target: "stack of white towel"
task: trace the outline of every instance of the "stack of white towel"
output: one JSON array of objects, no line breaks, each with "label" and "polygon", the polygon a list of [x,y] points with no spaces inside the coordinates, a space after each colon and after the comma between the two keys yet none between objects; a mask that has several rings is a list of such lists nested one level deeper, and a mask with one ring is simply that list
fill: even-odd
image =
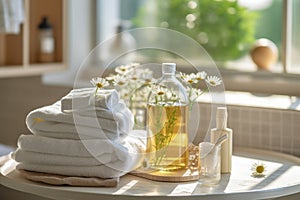
[{"label": "stack of white towel", "polygon": [[20,135],[18,142],[18,149],[13,153],[12,157],[18,162],[17,169],[71,176],[95,177],[106,178],[119,177],[137,168],[140,164],[145,147],[146,136],[145,132],[137,131],[132,131],[133,123],[133,116],[130,111],[120,99],[118,93],[114,90],[99,90],[95,96],[95,88],[86,88],[82,89],[74,89],[70,93],[54,104],[37,109],[29,113],[26,119],[27,126],[33,135]]}]

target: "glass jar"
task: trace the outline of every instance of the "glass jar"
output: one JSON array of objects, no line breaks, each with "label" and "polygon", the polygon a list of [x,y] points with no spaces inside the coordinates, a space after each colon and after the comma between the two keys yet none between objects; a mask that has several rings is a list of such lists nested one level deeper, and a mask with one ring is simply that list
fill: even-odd
[{"label": "glass jar", "polygon": [[168,171],[183,169],[187,167],[188,159],[188,111],[189,113],[188,101],[185,88],[183,86],[177,79],[175,75],[176,69],[176,63],[162,63],[162,77],[153,88],[148,98],[147,109],[147,128],[148,134],[147,145],[148,165],[150,169]]}]

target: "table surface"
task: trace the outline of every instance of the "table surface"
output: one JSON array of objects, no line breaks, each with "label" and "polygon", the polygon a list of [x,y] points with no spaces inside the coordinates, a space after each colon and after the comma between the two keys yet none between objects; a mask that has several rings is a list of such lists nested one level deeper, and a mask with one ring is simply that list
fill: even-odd
[{"label": "table surface", "polygon": [[[196,181],[176,183],[159,182],[137,177],[133,175],[126,175],[120,178],[119,186],[114,188],[88,187],[53,186],[41,183],[32,182],[21,177],[14,167],[12,160],[7,162],[1,169],[0,178],[0,183],[5,186],[13,189],[53,199],[76,199],[80,200],[100,198],[110,199],[114,199],[122,197],[122,199],[148,199],[154,197],[157,199],[169,199],[167,198],[185,199],[250,199],[278,197],[298,193],[300,190],[300,158],[285,154],[269,151],[254,149],[236,148],[233,158],[233,168],[231,174],[223,174],[219,185],[211,187],[201,185]],[[251,169],[252,165],[258,161],[263,162],[266,167],[266,176],[262,178],[253,178]]]}]

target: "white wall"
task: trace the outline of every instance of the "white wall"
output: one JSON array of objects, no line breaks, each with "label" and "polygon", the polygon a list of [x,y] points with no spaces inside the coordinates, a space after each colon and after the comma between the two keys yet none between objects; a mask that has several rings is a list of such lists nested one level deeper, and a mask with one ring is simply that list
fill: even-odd
[{"label": "white wall", "polygon": [[67,38],[67,45],[68,51],[67,55],[68,63],[68,67],[67,71],[49,74],[43,76],[43,81],[45,84],[49,84],[73,86],[73,83],[77,70],[90,51],[95,45],[96,23],[96,13],[95,15],[96,7],[96,0],[67,0]]}]

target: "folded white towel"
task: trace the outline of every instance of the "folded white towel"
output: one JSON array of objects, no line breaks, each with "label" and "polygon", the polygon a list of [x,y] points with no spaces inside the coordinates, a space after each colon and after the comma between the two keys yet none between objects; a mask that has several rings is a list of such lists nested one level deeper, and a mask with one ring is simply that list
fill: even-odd
[{"label": "folded white towel", "polygon": [[[76,140],[56,139],[30,135],[21,135],[18,141],[18,145],[21,150],[17,151],[14,155],[15,158],[20,161],[16,169],[23,169],[33,171],[74,176],[94,176],[104,178],[119,177],[135,169],[140,166],[144,154],[146,141],[146,132],[141,130],[135,130],[127,137],[121,141],[117,142],[106,140],[101,140],[97,139],[91,140]],[[93,165],[98,159],[101,164],[90,166],[90,164],[82,163],[90,161],[94,156]],[[32,153],[26,155],[27,158],[21,158],[20,151],[23,153],[29,151]],[[44,159],[38,158],[44,154]],[[49,157],[49,162],[45,160]],[[65,160],[70,158],[70,160]]]},{"label": "folded white towel", "polygon": [[139,153],[143,150],[145,146],[146,136],[145,131],[139,130],[135,130],[130,133],[130,136],[128,136],[122,140],[118,141],[113,141],[105,139],[79,140],[61,139],[49,138],[40,136],[32,135],[21,135],[18,140],[18,147],[22,149],[22,150],[49,154],[54,154],[68,156],[91,157],[91,156],[96,157],[100,156],[106,153],[114,154],[121,160],[125,160],[130,156]]},{"label": "folded white towel", "polygon": [[106,164],[113,163],[119,161],[119,160],[115,154],[109,153],[103,153],[102,155],[95,158],[93,157],[68,156],[63,155],[51,154],[49,154],[36,152],[26,151],[22,149],[18,148],[16,151],[11,154],[11,157],[18,162],[23,163],[37,164],[46,165],[51,165],[56,164],[54,165],[76,166],[93,166]]},{"label": "folded white towel", "polygon": [[50,131],[35,130],[37,131],[33,134],[35,135],[52,138],[61,139],[67,139],[78,140],[83,139],[81,140],[96,139],[105,139],[116,140],[121,139],[126,136],[122,134],[121,135],[111,132],[106,131],[98,130],[94,128],[84,127],[77,127],[76,131],[74,126],[70,126],[71,129],[71,127],[75,130],[71,132],[66,132],[65,128],[62,133],[62,131],[55,132],[48,130]]},{"label": "folded white towel", "polygon": [[[60,109],[61,105],[60,100],[53,105],[47,106],[34,110],[27,115],[26,122],[28,129],[34,134],[50,137],[58,138],[75,139],[79,137],[83,139],[94,138],[106,138],[113,139],[118,138],[120,134],[123,135],[128,134],[132,129],[134,124],[133,119],[133,115],[129,109],[122,102],[115,105],[120,109],[113,112],[106,110],[102,109],[94,110],[88,109],[72,113],[63,113]],[[62,133],[61,137],[57,136]],[[74,133],[74,137],[70,136]],[[66,135],[62,134],[66,132]]]},{"label": "folded white towel", "polygon": [[96,88],[83,88],[79,89],[75,89],[71,91],[71,92],[61,99],[61,111],[64,112],[68,112],[68,111],[84,109],[91,107],[97,107],[101,108],[110,109],[112,110],[115,106],[115,105],[119,103],[120,98],[118,92],[115,90],[99,90],[97,91],[97,95],[95,95]]},{"label": "folded white towel", "polygon": [[[92,156],[98,157],[106,153],[113,153],[117,155],[128,152],[123,146],[123,149],[118,148],[114,148],[115,143],[112,141],[103,139],[81,140],[58,139],[32,135],[21,135],[18,140],[18,147],[26,151],[29,151],[49,154],[53,154],[69,156],[91,157]],[[122,158],[121,154],[118,158]]]},{"label": "folded white towel", "polygon": [[79,177],[77,176],[88,177],[110,178],[112,178],[119,177],[129,172],[127,171],[117,170],[109,167],[105,165],[95,166],[69,166],[47,165],[34,164],[26,163],[18,163],[16,167],[16,169],[28,170],[31,171],[47,173],[54,174],[69,176],[74,176]]}]

